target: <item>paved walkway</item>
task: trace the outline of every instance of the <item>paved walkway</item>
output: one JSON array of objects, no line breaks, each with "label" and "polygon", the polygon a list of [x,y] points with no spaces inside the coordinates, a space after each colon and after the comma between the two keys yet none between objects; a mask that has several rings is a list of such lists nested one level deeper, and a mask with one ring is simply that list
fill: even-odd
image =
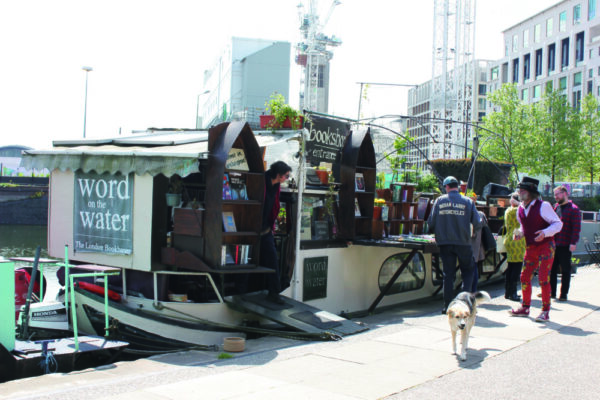
[{"label": "paved walkway", "polygon": [[79,399],[83,398],[120,399],[290,399],[437,399],[449,396],[460,399],[502,398],[545,399],[559,398],[596,399],[600,373],[600,294],[600,270],[596,265],[579,269],[572,281],[570,301],[552,303],[551,323],[541,324],[534,321],[542,303],[534,297],[531,318],[511,318],[507,312],[515,303],[505,300],[500,286],[488,288],[493,300],[481,306],[469,345],[468,358],[464,363],[452,354],[447,318],[439,314],[439,301],[415,305],[401,311],[390,311],[365,318],[372,330],[337,342],[308,343],[278,338],[264,338],[248,341],[246,352],[228,360],[215,360],[215,353],[189,352],[119,363],[99,368],[65,374],[55,374],[0,384],[0,399]]}]

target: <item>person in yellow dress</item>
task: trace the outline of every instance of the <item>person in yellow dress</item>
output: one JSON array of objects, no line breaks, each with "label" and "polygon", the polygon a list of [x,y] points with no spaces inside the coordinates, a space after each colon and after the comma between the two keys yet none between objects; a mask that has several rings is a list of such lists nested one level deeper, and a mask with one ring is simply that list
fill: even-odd
[{"label": "person in yellow dress", "polygon": [[519,223],[517,219],[517,211],[520,203],[518,191],[511,195],[510,202],[510,207],[506,209],[504,216],[504,229],[505,227],[504,243],[507,254],[508,267],[505,273],[505,298],[510,300],[519,302],[521,299],[516,290],[520,284],[520,278],[526,247],[526,243],[524,238],[517,240],[513,240],[513,233],[515,229],[519,228]]}]

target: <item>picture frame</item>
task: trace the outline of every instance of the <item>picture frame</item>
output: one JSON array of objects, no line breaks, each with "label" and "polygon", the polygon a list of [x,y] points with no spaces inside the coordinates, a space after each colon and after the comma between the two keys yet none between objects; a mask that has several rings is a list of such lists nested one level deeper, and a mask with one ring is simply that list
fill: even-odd
[{"label": "picture frame", "polygon": [[365,182],[363,173],[356,173],[355,176],[355,191],[360,192],[365,192]]},{"label": "picture frame", "polygon": [[229,211],[224,211],[222,214],[224,232],[237,232],[233,212]]},{"label": "picture frame", "polygon": [[361,217],[362,215],[360,209],[359,202],[358,204],[358,199],[355,198],[355,217]]}]

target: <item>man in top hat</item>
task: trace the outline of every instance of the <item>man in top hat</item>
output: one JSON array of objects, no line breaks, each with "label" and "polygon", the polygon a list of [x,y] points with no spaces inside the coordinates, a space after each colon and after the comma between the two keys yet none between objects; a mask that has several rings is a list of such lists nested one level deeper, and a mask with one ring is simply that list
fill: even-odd
[{"label": "man in top hat", "polygon": [[446,314],[447,307],[454,297],[454,285],[457,261],[460,269],[463,282],[463,291],[471,291],[474,277],[473,273],[474,263],[471,242],[471,232],[481,229],[482,223],[474,202],[470,199],[460,194],[458,190],[459,184],[458,180],[453,176],[449,176],[444,179],[443,184],[447,193],[436,200],[428,220],[429,231],[435,233],[435,240],[440,250],[440,256],[443,268],[443,288],[444,306],[441,313]]},{"label": "man in top hat", "polygon": [[550,298],[550,273],[554,259],[555,247],[553,236],[561,230],[563,225],[560,219],[549,203],[541,200],[538,188],[539,181],[525,176],[518,186],[519,195],[522,201],[517,212],[517,219],[520,225],[513,233],[514,241],[524,237],[526,242],[526,249],[524,257],[524,264],[521,275],[522,295],[522,306],[516,310],[511,310],[511,315],[528,317],[530,308],[532,291],[531,282],[534,271],[539,268],[538,277],[542,292],[542,311],[536,319],[537,322],[549,322]]}]

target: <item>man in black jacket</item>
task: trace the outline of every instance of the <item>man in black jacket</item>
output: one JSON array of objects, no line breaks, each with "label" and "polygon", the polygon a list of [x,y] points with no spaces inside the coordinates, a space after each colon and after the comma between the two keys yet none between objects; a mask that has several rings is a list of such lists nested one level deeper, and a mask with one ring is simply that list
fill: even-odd
[{"label": "man in black jacket", "polygon": [[482,223],[474,202],[470,199],[460,194],[458,190],[459,183],[455,177],[449,176],[444,179],[443,184],[447,193],[436,200],[428,220],[429,231],[434,233],[436,242],[440,250],[440,257],[443,265],[444,285],[443,283],[444,306],[441,313],[446,314],[447,307],[454,297],[454,285],[457,260],[459,265],[463,282],[463,291],[470,291],[473,282],[473,254],[471,244],[471,231],[480,229]]}]

